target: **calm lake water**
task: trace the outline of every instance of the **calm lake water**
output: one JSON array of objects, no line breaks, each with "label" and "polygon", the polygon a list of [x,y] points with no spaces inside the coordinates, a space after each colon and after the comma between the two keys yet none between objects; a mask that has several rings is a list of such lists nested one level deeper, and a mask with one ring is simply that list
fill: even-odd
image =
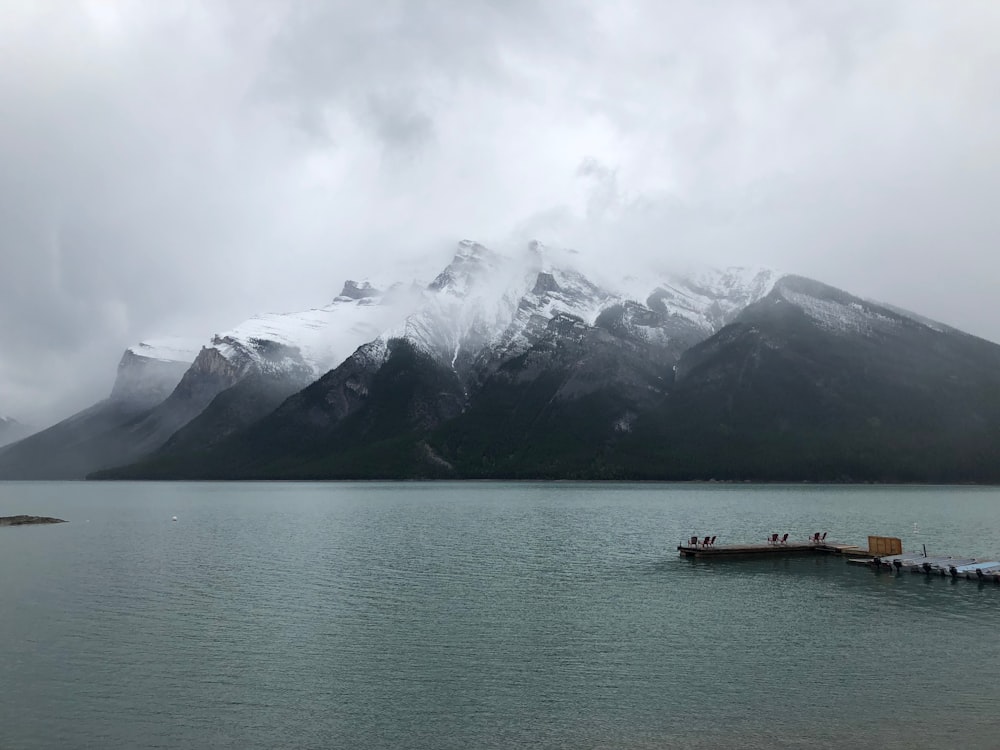
[{"label": "calm lake water", "polygon": [[723,541],[757,541],[773,530],[801,538],[818,529],[839,540],[863,543],[868,533],[903,536],[905,547],[973,556],[1000,554],[1000,490],[975,488],[854,488],[542,483],[338,483],[320,484],[0,483],[0,515],[23,513],[60,516],[71,524],[0,529],[0,747],[7,748],[546,748],[650,749],[655,748],[997,748],[1000,744],[1000,586],[874,573],[833,558],[710,562],[680,560],[675,544],[692,534],[716,534]]}]

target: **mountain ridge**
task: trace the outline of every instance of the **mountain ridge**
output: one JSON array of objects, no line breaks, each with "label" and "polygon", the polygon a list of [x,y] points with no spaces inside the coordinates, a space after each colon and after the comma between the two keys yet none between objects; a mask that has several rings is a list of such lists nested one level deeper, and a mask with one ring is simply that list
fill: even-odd
[{"label": "mountain ridge", "polygon": [[[156,355],[169,347],[129,349],[109,403],[57,427],[58,438],[0,448],[0,477],[63,449],[67,470],[99,478],[517,478],[754,479],[762,481],[1000,481],[1000,346],[888,305],[859,298],[821,282],[754,266],[630,275],[595,280],[582,271],[579,255],[536,242],[504,254],[468,239],[459,243],[450,262],[427,283],[347,281],[328,305],[303,312],[260,315],[206,340],[165,397],[162,382],[142,376],[167,366]],[[133,392],[144,406],[123,413],[120,398]],[[86,461],[69,461],[72,448],[90,455]]]}]

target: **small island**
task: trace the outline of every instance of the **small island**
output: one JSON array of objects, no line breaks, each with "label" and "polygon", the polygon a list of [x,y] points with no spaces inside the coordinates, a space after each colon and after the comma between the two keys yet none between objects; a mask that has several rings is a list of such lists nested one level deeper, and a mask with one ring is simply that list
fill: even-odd
[{"label": "small island", "polygon": [[0,517],[0,527],[5,526],[13,526],[42,524],[65,523],[65,520],[56,518],[25,515],[10,516]]}]

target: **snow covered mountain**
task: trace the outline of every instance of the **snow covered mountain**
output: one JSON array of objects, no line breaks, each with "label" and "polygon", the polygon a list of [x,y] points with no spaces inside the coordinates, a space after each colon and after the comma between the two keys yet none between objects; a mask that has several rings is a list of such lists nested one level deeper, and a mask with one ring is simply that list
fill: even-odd
[{"label": "snow covered mountain", "polygon": [[[424,426],[464,411],[473,395],[503,364],[553,340],[553,328],[577,321],[587,330],[599,325],[615,334],[601,339],[605,348],[633,339],[645,348],[649,365],[670,368],[685,348],[709,336],[738,310],[768,292],[776,274],[736,269],[703,272],[699,275],[648,275],[623,277],[620,283],[597,283],[581,272],[577,254],[533,242],[510,253],[499,253],[471,240],[460,241],[450,262],[426,285],[396,282],[386,294],[371,286],[349,282],[329,306],[300,313],[258,316],[224,334],[218,334],[204,347],[176,390],[158,410],[189,415],[189,421],[163,448],[172,455],[203,448],[246,426],[289,390],[290,378],[323,382],[330,414],[321,418],[324,423],[349,415],[396,352],[411,351],[441,369],[435,406],[417,419]],[[577,376],[575,390],[590,388]],[[262,382],[270,383],[268,396],[259,391]]]},{"label": "snow covered mountain", "polygon": [[499,254],[472,240],[463,240],[449,263],[426,287],[411,281],[395,281],[383,291],[366,282],[347,281],[339,295],[328,305],[306,311],[257,315],[227,331],[213,335],[199,352],[188,374],[209,373],[232,384],[249,375],[290,373],[313,380],[336,367],[363,345],[368,344],[367,356],[376,358],[390,339],[404,339],[426,353],[458,370],[467,367],[486,350],[515,351],[526,346],[537,329],[556,314],[572,315],[591,325],[606,308],[629,301],[644,305],[670,319],[675,330],[689,329],[684,339],[710,336],[741,309],[769,292],[778,274],[760,269],[702,269],[696,274],[622,279],[621,283],[605,289],[572,267],[573,253],[533,243],[510,255]]},{"label": "snow covered mountain", "polygon": [[417,308],[396,328],[387,331],[256,422],[231,433],[209,449],[177,450],[105,476],[241,478],[464,477],[943,481],[1000,481],[1000,347],[810,280],[759,269],[733,269],[690,275],[633,277],[599,286],[560,258],[553,263],[538,246],[522,259],[502,256],[465,242],[452,262],[425,291]]},{"label": "snow covered mountain", "polygon": [[[535,242],[504,254],[467,240],[430,282],[348,283],[328,305],[300,312],[260,315],[197,343],[153,341],[130,348],[122,359],[112,398],[61,424],[48,440],[22,441],[31,454],[0,450],[0,477],[26,466],[61,466],[61,477],[137,462],[99,475],[111,477],[584,477],[829,479],[844,476],[918,479],[936,464],[935,478],[988,475],[1000,453],[1000,363],[1000,347],[900,310],[865,300],[810,280],[756,267],[655,272],[625,268],[588,274],[581,255]],[[986,448],[970,450],[966,434]],[[951,447],[967,446],[961,460]],[[814,457],[834,455],[828,466]],[[860,459],[851,446],[866,446]]]},{"label": "snow covered mountain", "polygon": [[[480,357],[510,356],[527,349],[554,316],[571,316],[591,327],[607,309],[628,303],[632,312],[628,322],[647,327],[647,333],[664,343],[675,336],[689,343],[710,336],[734,317],[741,309],[767,295],[779,277],[776,272],[758,268],[699,269],[696,273],[635,276],[624,276],[617,282],[598,284],[573,266],[574,253],[533,242],[515,255],[500,255],[474,241],[462,241],[452,261],[425,290],[420,305],[398,326],[384,330],[381,340],[406,339],[418,349],[462,373]],[[649,326],[651,312],[657,313],[656,333]]]},{"label": "snow covered mountain", "polygon": [[359,346],[375,338],[391,325],[398,324],[414,305],[417,296],[412,289],[403,285],[395,285],[387,291],[378,290],[369,283],[347,280],[340,294],[327,306],[297,312],[264,314],[253,317],[230,330],[213,336],[201,356],[215,359],[217,355],[230,366],[234,377],[239,378],[251,373],[299,372],[315,378],[340,363]]},{"label": "snow covered mountain", "polygon": [[773,288],[782,275],[774,270],[761,267],[729,267],[722,269],[704,268],[691,271],[685,274],[675,273],[667,276],[644,298],[647,306],[654,310],[689,321],[705,333],[714,333],[731,322],[743,309],[766,296]]}]

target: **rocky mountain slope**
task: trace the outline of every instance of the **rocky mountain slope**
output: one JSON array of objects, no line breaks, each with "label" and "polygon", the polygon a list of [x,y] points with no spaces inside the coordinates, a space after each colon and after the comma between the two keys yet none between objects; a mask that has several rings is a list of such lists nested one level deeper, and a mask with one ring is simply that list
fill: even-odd
[{"label": "rocky mountain slope", "polygon": [[[320,379],[318,389],[334,382],[340,403],[353,403],[356,390],[382,380],[376,376],[382,368],[400,364],[393,357],[413,357],[425,365],[418,370],[446,394],[448,418],[466,410],[470,397],[493,367],[528,350],[540,336],[551,340],[550,323],[564,315],[592,323],[601,315],[617,316],[618,328],[627,328],[674,358],[687,346],[709,335],[724,318],[747,300],[763,294],[774,280],[766,271],[743,277],[731,271],[705,274],[691,282],[687,277],[665,277],[641,282],[625,279],[619,288],[601,287],[570,266],[572,255],[534,243],[510,256],[496,253],[475,242],[462,241],[450,263],[426,286],[396,284],[385,296],[370,287],[349,284],[334,305],[354,304],[354,315],[375,313],[380,321],[398,319],[344,361],[344,372],[354,373],[341,383],[333,373]],[[329,338],[331,325],[303,326],[304,315],[256,318],[236,332],[216,338],[199,356],[185,379],[210,366],[229,375],[231,386],[247,377],[241,367],[252,366],[264,376],[207,405],[184,429],[173,434],[153,460],[175,463],[237,432],[277,406],[280,399],[292,392],[288,373],[297,372],[303,380],[318,369],[307,365],[323,361],[314,355],[301,357],[301,351],[318,352],[316,341]],[[656,294],[657,312],[627,300],[637,286],[644,296]],[[285,441],[307,452],[308,432],[295,428]],[[371,328],[337,326],[340,337],[370,333]],[[272,366],[258,366],[267,352],[278,353]],[[275,384],[265,395],[258,390],[268,380]],[[334,430],[350,434],[349,421]],[[164,404],[166,413],[178,414],[176,406]],[[651,361],[662,360],[662,355],[653,351]],[[421,407],[425,416],[438,408]],[[273,381],[281,373],[283,387]]]},{"label": "rocky mountain slope", "polygon": [[[208,340],[169,393],[120,375],[111,399],[61,426],[89,456],[70,467],[103,478],[215,478],[492,477],[811,480],[816,481],[1000,481],[1000,347],[906,312],[863,300],[809,279],[744,268],[614,276],[588,274],[576,254],[535,244],[505,255],[466,240],[429,284],[397,283],[380,288],[349,282],[329,306],[305,312],[259,316]],[[125,414],[109,411],[117,395],[147,392],[145,409]],[[22,443],[0,451],[0,477],[27,463]],[[52,443],[35,443],[34,455]]]},{"label": "rocky mountain slope", "polygon": [[271,478],[378,477],[540,477],[807,480],[824,481],[996,481],[998,474],[1000,407],[1000,347],[901,311],[862,300],[814,281],[760,270],[731,269],[689,276],[624,280],[621,286],[598,285],[573,268],[552,261],[541,246],[529,247],[528,262],[514,262],[472,243],[463,243],[451,264],[428,287],[422,304],[397,327],[390,329],[256,423],[232,432],[208,451],[188,450],[182,445],[106,476]]},{"label": "rocky mountain slope", "polygon": [[[213,335],[203,344],[172,339],[145,342],[125,350],[110,398],[54,426],[31,441],[0,452],[0,478],[83,478],[92,471],[133,462],[170,443],[169,450],[180,440],[191,448],[211,443],[265,415],[289,395],[297,391],[409,312],[416,292],[401,285],[383,292],[366,283],[348,282],[328,306],[299,312],[258,315],[227,332]],[[200,421],[178,435],[196,417]]]},{"label": "rocky mountain slope", "polygon": [[1000,482],[1000,346],[802,278],[786,277],[761,301],[746,308],[729,327],[687,351],[678,364],[673,392],[624,442],[617,458],[624,472],[634,477],[778,480],[917,482]]}]

